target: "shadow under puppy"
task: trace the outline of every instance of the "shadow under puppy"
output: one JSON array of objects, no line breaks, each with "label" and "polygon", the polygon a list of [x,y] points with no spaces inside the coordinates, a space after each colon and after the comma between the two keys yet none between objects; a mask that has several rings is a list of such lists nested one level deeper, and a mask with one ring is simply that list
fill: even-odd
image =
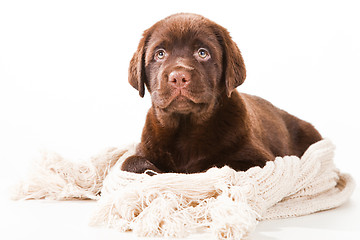
[{"label": "shadow under puppy", "polygon": [[185,173],[201,172],[215,166],[220,167],[227,165],[236,170],[245,170],[254,166],[264,166],[266,162],[274,160],[276,156],[295,155],[300,157],[311,144],[321,140],[321,136],[311,124],[299,119],[276,107],[262,98],[238,92],[236,88],[244,82],[246,75],[245,65],[241,53],[225,28],[199,15],[182,13],[170,16],[158,22],[146,30],[130,63],[129,72],[129,82],[143,98],[146,87],[151,95],[152,105],[148,112],[140,143],[134,156],[127,158],[122,165],[122,170],[139,173],[151,170],[160,173],[168,172]]}]

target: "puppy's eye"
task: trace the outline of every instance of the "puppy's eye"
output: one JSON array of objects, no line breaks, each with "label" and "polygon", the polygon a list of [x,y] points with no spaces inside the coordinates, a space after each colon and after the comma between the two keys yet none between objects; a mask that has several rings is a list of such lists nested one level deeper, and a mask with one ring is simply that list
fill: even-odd
[{"label": "puppy's eye", "polygon": [[200,48],[198,51],[198,55],[200,59],[205,60],[207,60],[210,56],[209,52],[205,49],[204,48]]},{"label": "puppy's eye", "polygon": [[166,56],[166,51],[164,49],[160,49],[156,51],[154,58],[159,61],[164,59]]}]

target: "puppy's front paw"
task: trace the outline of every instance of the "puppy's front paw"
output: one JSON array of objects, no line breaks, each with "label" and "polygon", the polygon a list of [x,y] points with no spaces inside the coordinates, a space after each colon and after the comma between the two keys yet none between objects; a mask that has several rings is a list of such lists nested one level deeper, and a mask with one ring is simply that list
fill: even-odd
[{"label": "puppy's front paw", "polygon": [[138,173],[142,173],[146,172],[148,174],[152,176],[153,175],[156,173],[162,173],[162,171],[158,169],[155,165],[145,158],[140,156],[130,156],[124,161],[122,165],[121,170],[131,172]]}]

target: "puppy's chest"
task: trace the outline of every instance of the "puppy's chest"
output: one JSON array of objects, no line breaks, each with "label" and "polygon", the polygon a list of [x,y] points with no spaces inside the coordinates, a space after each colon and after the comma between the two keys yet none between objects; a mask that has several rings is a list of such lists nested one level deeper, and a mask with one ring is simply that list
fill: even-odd
[{"label": "puppy's chest", "polygon": [[213,151],[204,143],[200,139],[183,138],[179,138],[174,144],[171,148],[170,152],[171,152],[170,156],[177,172],[182,172],[187,173],[198,172],[203,171],[206,166],[211,160],[211,156]]}]

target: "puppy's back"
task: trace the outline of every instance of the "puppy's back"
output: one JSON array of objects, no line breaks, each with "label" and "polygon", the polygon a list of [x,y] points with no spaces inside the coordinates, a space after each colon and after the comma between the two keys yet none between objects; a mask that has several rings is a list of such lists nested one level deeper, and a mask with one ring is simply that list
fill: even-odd
[{"label": "puppy's back", "polygon": [[300,157],[310,145],[322,139],[321,135],[319,133],[314,127],[313,125],[292,115],[285,111],[276,107],[268,101],[259,97],[247,94],[241,93],[241,96],[245,103],[251,125],[254,138],[261,142],[276,156],[295,155]]}]

